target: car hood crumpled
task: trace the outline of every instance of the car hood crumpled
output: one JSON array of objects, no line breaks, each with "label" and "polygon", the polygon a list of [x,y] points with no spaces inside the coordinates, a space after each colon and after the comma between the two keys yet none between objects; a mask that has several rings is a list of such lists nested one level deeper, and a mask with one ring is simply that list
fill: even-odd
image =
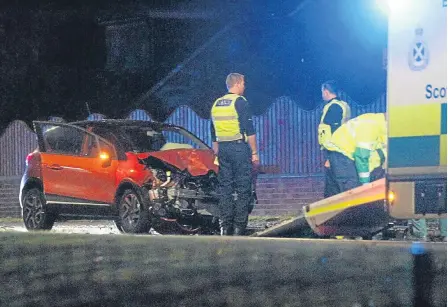
[{"label": "car hood crumpled", "polygon": [[200,176],[205,175],[211,171],[218,172],[218,166],[215,162],[216,158],[212,150],[196,149],[172,149],[174,150],[169,150],[138,154],[138,157],[146,164],[150,167],[157,167],[157,160],[161,161],[165,164],[172,166],[181,171],[188,171],[189,174],[193,176]]}]

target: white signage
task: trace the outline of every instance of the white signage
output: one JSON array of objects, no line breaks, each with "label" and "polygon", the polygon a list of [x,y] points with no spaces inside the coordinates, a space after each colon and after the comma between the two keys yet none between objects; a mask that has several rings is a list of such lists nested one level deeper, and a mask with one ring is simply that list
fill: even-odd
[{"label": "white signage", "polygon": [[447,14],[446,1],[438,0],[411,0],[402,10],[391,12],[389,17],[388,66],[388,105],[403,105],[433,103],[445,103],[447,99]]}]

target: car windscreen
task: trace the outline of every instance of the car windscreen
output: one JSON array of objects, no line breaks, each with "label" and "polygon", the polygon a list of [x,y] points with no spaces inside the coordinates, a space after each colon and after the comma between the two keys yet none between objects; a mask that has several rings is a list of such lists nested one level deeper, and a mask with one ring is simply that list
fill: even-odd
[{"label": "car windscreen", "polygon": [[199,139],[187,131],[183,129],[175,127],[166,127],[158,129],[155,129],[143,127],[124,127],[121,131],[122,137],[124,137],[129,149],[130,150],[136,152],[148,152],[172,149],[208,149],[208,146],[206,145]]}]

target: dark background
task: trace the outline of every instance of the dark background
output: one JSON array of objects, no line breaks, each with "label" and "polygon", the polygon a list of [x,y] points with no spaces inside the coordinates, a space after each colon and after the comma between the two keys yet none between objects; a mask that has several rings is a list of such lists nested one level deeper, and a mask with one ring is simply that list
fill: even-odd
[{"label": "dark background", "polygon": [[[59,115],[67,120],[85,119],[88,115],[86,101],[92,111],[121,119],[136,108],[143,108],[156,119],[163,120],[179,105],[187,104],[203,117],[208,117],[211,103],[225,92],[225,77],[230,71],[246,74],[246,96],[252,104],[255,115],[261,114],[281,95],[291,96],[303,109],[314,109],[320,102],[320,84],[327,79],[337,79],[345,91],[359,104],[371,103],[385,92],[386,76],[383,57],[387,43],[386,19],[374,6],[374,0],[310,0],[300,12],[288,17],[304,0],[268,1],[247,0],[237,1],[194,0],[190,1],[104,1],[51,1],[37,0],[28,2],[14,1],[0,5],[0,130],[4,129],[12,120],[19,119],[27,122]],[[179,71],[152,93],[147,92],[177,66]],[[178,66],[204,44],[201,51],[183,66]],[[228,29],[216,36],[223,28]]]}]

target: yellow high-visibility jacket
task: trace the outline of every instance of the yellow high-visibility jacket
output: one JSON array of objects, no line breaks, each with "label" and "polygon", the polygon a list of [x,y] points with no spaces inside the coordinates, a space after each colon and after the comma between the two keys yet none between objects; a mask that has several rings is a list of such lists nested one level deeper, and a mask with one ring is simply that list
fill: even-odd
[{"label": "yellow high-visibility jacket", "polygon": [[354,160],[358,173],[361,184],[370,182],[370,173],[376,168],[381,166],[384,162],[386,158],[387,152],[386,148],[387,144],[387,125],[384,113],[366,113],[350,120],[335,131],[332,136],[331,141],[331,146],[337,151]]},{"label": "yellow high-visibility jacket", "polygon": [[328,103],[324,106],[318,129],[318,141],[321,146],[321,149],[326,149],[332,151],[337,150],[331,145],[331,141],[330,143],[332,133],[330,125],[324,123],[324,119],[327,113],[331,106],[336,104],[340,106],[343,112],[342,116],[341,125],[348,121],[351,116],[351,110],[348,104],[344,100],[333,99]]},{"label": "yellow high-visibility jacket", "polygon": [[220,98],[215,101],[211,110],[211,115],[216,135],[216,140],[219,142],[233,141],[243,139],[244,136],[242,135],[237,111],[236,112],[235,104],[236,100],[241,97],[246,100],[244,97],[236,94],[227,94]]}]

